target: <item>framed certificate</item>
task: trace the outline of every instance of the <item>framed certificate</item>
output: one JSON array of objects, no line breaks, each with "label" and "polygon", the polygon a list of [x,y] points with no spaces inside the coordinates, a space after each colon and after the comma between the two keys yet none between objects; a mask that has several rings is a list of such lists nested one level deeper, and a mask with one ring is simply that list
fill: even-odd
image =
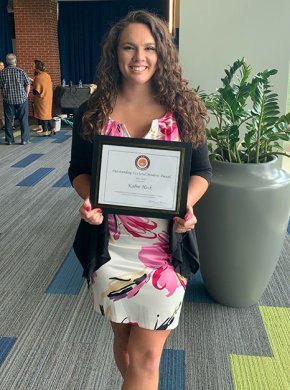
[{"label": "framed certificate", "polygon": [[106,213],[144,216],[160,218],[170,218],[174,216],[185,216],[192,147],[191,143],[140,139],[134,138],[103,136],[99,135],[95,137],[93,152],[93,157],[91,181],[91,193],[90,197],[93,208],[99,207]]}]

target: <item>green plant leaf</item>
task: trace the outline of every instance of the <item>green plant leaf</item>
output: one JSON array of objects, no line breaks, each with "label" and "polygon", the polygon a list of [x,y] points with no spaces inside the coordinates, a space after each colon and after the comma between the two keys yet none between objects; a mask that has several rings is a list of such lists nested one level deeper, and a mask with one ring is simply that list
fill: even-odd
[{"label": "green plant leaf", "polygon": [[[207,95],[205,93],[200,95],[209,112],[215,116],[217,122],[217,126],[206,130],[208,139],[214,141],[211,147],[211,156],[226,161],[241,163],[265,162],[271,154],[275,155],[284,153],[282,145],[282,141],[290,140],[290,113],[283,115],[280,114],[278,96],[273,90],[270,80],[271,77],[277,74],[277,69],[267,69],[254,75],[250,79],[252,70],[250,66],[246,63],[244,58],[235,61],[232,66],[225,70],[225,76],[222,80],[222,86],[212,93]],[[242,130],[246,130],[242,138],[241,133]]]}]

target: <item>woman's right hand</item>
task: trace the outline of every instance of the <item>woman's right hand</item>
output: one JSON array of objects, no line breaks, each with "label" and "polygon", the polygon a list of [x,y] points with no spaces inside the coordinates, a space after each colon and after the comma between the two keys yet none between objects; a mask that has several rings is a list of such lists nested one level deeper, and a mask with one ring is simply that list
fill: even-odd
[{"label": "woman's right hand", "polygon": [[79,210],[80,216],[83,219],[88,223],[94,225],[100,225],[103,221],[103,217],[102,210],[98,208],[94,209],[93,210],[89,199],[90,198],[86,198],[83,203]]}]

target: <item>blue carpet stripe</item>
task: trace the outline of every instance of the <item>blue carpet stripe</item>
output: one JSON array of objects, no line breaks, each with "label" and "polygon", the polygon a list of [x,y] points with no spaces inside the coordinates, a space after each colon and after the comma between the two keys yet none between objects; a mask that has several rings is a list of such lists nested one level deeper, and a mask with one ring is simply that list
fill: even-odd
[{"label": "blue carpet stripe", "polygon": [[31,140],[32,143],[39,143],[46,139],[48,137],[34,136],[36,137],[32,137]]},{"label": "blue carpet stripe", "polygon": [[37,170],[19,183],[18,182],[17,186],[33,186],[35,185],[48,175],[51,172],[56,168],[40,168]]},{"label": "blue carpet stripe", "polygon": [[165,349],[163,352],[160,365],[160,374],[159,385],[158,390],[185,390],[185,352],[182,350],[173,350]]},{"label": "blue carpet stripe", "polygon": [[189,302],[202,303],[215,303],[214,301],[209,295],[206,290],[200,271],[199,271],[188,282],[185,294],[185,301]]},{"label": "blue carpet stripe", "polygon": [[82,276],[83,270],[81,265],[77,259],[73,249],[71,249],[65,258],[62,264],[53,279],[46,291],[46,293],[55,294],[78,295],[84,282],[84,278]]},{"label": "blue carpet stripe", "polygon": [[57,135],[52,142],[53,143],[61,143],[66,141],[71,138],[71,135],[60,134],[62,135]]},{"label": "blue carpet stripe", "polygon": [[288,229],[287,230],[290,235],[290,218],[288,224]]},{"label": "blue carpet stripe", "polygon": [[0,337],[0,365],[2,365],[2,364],[5,360],[15,343],[16,342],[16,338],[14,337]]},{"label": "blue carpet stripe", "polygon": [[21,168],[26,167],[30,164],[38,159],[45,154],[31,154],[29,155],[23,159],[19,161],[13,165],[12,166],[12,167]]},{"label": "blue carpet stripe", "polygon": [[53,187],[71,187],[71,185],[68,175],[69,174],[65,174],[64,176],[59,179],[56,183],[54,183]]}]

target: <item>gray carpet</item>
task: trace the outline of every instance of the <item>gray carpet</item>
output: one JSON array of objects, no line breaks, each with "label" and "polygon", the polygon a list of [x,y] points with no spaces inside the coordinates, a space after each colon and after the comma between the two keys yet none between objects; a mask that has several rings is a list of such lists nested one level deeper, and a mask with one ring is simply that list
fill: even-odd
[{"label": "gray carpet", "polygon": [[[0,145],[0,192],[1,196],[0,245],[0,301],[1,305],[0,322],[0,352],[3,356],[0,372],[0,390],[49,390],[77,389],[82,390],[119,390],[121,385],[121,379],[114,363],[111,348],[112,336],[109,324],[93,312],[90,293],[84,282],[77,295],[50,293],[46,292],[70,250],[79,219],[78,210],[80,200],[72,188],[52,186],[67,173],[70,152],[71,130],[61,130],[55,137],[38,139],[30,145]],[[161,367],[160,390],[253,390],[276,389],[272,387],[259,387],[254,378],[248,387],[237,384],[233,377],[230,361],[230,354],[271,357],[273,353],[258,305],[245,309],[228,308],[200,298],[197,294],[195,299],[187,300],[184,304],[179,326],[171,335],[166,345],[166,351],[184,351],[185,363],[175,360],[169,355],[168,362]],[[280,261],[268,287],[259,304],[261,306],[289,307],[290,287],[289,279],[290,269],[290,235],[286,234],[285,243]],[[35,172],[40,168],[54,168],[33,185],[23,186],[18,184],[31,175],[36,179]],[[11,166],[32,154],[43,154],[23,168]],[[1,337],[3,341],[11,341],[11,346],[1,352]],[[169,379],[172,372],[181,373],[173,378]],[[194,282],[190,287],[194,292]],[[279,390],[285,388],[277,384]]]}]

